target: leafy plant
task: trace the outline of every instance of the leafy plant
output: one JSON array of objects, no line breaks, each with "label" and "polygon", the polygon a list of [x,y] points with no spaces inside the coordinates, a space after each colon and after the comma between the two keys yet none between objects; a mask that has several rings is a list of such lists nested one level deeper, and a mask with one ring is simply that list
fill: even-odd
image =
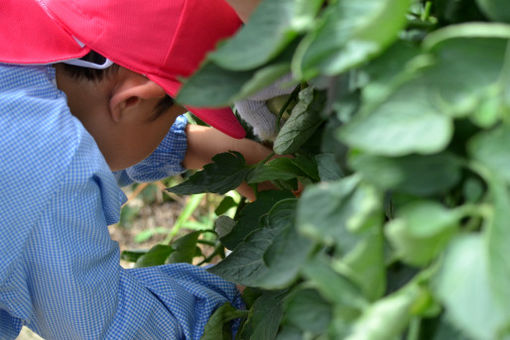
[{"label": "leafy plant", "polygon": [[[237,339],[316,339],[510,339],[510,193],[508,189],[510,182],[510,6],[506,0],[328,0],[264,0],[249,22],[238,34],[218,47],[198,72],[185,83],[177,100],[188,105],[223,106],[257,91],[290,71],[300,88],[298,101],[276,139],[274,151],[294,154],[294,159],[279,159],[249,168],[238,153],[219,154],[211,165],[171,191],[187,195],[202,192],[228,192],[244,179],[253,185],[270,179],[283,191],[258,193],[257,201],[239,204],[235,217],[222,216],[216,223],[220,242],[233,252],[210,271],[245,286],[248,315],[243,319]],[[216,314],[207,330],[224,338],[222,317],[229,323],[234,312],[226,307]],[[305,189],[298,199],[291,192],[299,181]],[[174,247],[153,250],[159,252],[177,252]]]}]

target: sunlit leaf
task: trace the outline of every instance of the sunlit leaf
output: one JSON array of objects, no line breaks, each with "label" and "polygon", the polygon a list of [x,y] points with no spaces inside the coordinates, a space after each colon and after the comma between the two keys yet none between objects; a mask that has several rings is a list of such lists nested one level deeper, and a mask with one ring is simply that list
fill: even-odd
[{"label": "sunlit leaf", "polygon": [[411,1],[405,0],[365,0],[353,2],[348,0],[339,0],[334,3],[326,10],[321,21],[311,33],[303,40],[293,61],[293,71],[298,77],[307,79],[320,74],[332,75],[341,73],[352,67],[356,66],[376,55],[396,39],[398,33],[405,23],[405,16]]}]

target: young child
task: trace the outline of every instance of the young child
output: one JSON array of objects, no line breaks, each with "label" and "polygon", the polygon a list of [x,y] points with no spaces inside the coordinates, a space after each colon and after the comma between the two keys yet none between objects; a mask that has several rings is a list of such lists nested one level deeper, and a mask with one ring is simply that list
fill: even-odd
[{"label": "young child", "polygon": [[[24,324],[46,339],[199,339],[212,312],[227,301],[239,307],[240,301],[236,286],[199,268],[183,264],[126,270],[120,267],[118,244],[110,239],[107,226],[118,221],[121,206],[125,199],[111,170],[129,169],[119,174],[133,178],[146,166],[155,177],[165,177],[181,170],[181,166],[196,167],[205,164],[213,154],[245,144],[254,158],[260,158],[268,152],[246,141],[233,143],[231,138],[208,128],[189,128],[183,118],[177,118],[185,109],[173,104],[172,100],[180,86],[179,79],[192,73],[217,41],[234,33],[241,24],[236,14],[223,0],[126,1],[108,0],[3,0],[0,4],[0,195],[0,339],[15,339]],[[234,138],[242,138],[244,132],[229,109],[205,109],[187,108],[206,122]],[[105,71],[87,71],[83,77],[62,63]]]}]

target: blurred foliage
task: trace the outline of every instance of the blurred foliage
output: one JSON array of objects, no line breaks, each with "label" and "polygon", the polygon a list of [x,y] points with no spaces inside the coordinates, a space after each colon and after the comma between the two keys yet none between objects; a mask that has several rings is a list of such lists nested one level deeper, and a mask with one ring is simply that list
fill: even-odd
[{"label": "blurred foliage", "polygon": [[[220,216],[215,223],[217,236],[211,244],[221,253],[224,246],[233,252],[209,271],[245,286],[248,314],[237,314],[226,306],[213,316],[204,337],[230,338],[222,329],[234,316],[244,316],[237,339],[365,339],[370,340],[403,339],[510,339],[510,253],[507,248],[510,243],[510,124],[510,6],[507,0],[264,0],[247,25],[210,55],[199,71],[185,82],[177,101],[194,106],[226,106],[255,92],[291,72],[299,89],[298,99],[274,144],[276,153],[293,153],[294,159],[278,159],[253,166],[246,165],[242,156],[234,153],[219,154],[208,167],[169,190],[185,195],[206,192],[227,193],[244,179],[253,185],[269,179],[283,190],[259,193],[256,202],[238,201],[235,214]],[[138,265],[164,263],[198,256],[200,236],[214,231],[199,230],[155,248],[136,260]],[[305,189],[298,199],[292,193],[299,181]]]}]

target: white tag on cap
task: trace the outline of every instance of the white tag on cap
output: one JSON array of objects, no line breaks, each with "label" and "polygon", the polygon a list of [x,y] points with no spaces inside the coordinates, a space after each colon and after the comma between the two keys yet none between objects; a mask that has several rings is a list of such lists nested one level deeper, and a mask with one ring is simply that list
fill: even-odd
[{"label": "white tag on cap", "polygon": [[[82,58],[73,59],[62,61],[64,63],[76,66],[95,69],[105,69],[111,66],[113,63],[112,61],[108,59],[103,57],[104,61],[100,64],[92,61],[82,59]],[[73,36],[74,39],[80,47],[84,47],[86,45],[85,44],[75,37]]]},{"label": "white tag on cap", "polygon": [[99,64],[81,59],[73,59],[62,61],[64,63],[72,65],[77,66],[95,69],[105,69],[114,64],[111,60],[105,58],[105,61],[101,64]]}]

